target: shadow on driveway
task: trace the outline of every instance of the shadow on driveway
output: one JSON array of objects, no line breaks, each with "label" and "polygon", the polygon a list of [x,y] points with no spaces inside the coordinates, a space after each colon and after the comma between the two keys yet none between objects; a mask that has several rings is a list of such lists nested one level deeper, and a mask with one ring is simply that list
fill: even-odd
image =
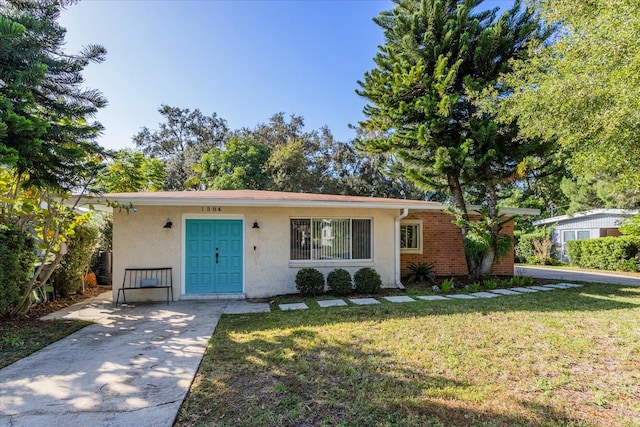
[{"label": "shadow on driveway", "polygon": [[99,323],[85,328],[19,361],[0,370],[0,426],[171,426],[196,373],[207,345],[227,302],[215,301],[180,301],[168,305],[160,304],[114,307],[109,303],[95,304],[79,313],[99,312]]}]

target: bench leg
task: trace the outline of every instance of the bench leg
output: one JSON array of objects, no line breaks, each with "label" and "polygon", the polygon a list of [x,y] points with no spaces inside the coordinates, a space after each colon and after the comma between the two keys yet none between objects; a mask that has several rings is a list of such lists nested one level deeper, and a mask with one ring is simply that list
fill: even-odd
[{"label": "bench leg", "polygon": [[122,289],[118,289],[118,291],[116,303],[116,308],[118,305],[120,292],[122,291],[123,299],[123,304],[126,304],[126,297],[124,288],[120,288]]}]

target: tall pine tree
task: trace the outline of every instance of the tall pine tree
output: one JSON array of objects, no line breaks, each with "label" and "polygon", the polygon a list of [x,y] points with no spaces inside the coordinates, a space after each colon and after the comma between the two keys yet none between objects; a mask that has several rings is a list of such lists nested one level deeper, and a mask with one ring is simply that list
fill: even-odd
[{"label": "tall pine tree", "polygon": [[81,72],[90,62],[103,62],[106,52],[102,46],[90,45],[77,54],[69,54],[63,51],[66,30],[57,23],[61,8],[72,2],[67,0],[44,0],[35,2],[24,0],[0,0],[0,164],[14,172],[18,179],[28,179],[30,184],[68,189],[76,186],[79,177],[86,175],[92,155],[100,154],[104,151],[94,140],[102,128],[99,123],[88,121],[106,102],[100,92],[80,87],[83,80]]},{"label": "tall pine tree", "polygon": [[[512,8],[498,17],[497,10],[476,11],[482,0],[395,0],[396,5],[393,10],[382,12],[374,21],[383,29],[385,40],[374,59],[377,67],[366,73],[357,93],[371,102],[363,108],[367,119],[359,124],[365,133],[373,136],[360,142],[368,150],[395,154],[402,163],[407,177],[428,190],[447,189],[457,213],[466,251],[469,274],[476,277],[489,276],[495,256],[505,254],[506,243],[500,233],[503,224],[499,214],[499,184],[513,179],[522,160],[529,156],[542,155],[550,145],[536,141],[522,141],[515,138],[517,131],[514,124],[497,124],[491,115],[481,111],[476,102],[485,89],[501,91],[496,82],[500,75],[510,71],[509,62],[512,58],[523,58],[528,40],[543,39],[545,35],[531,10],[524,8],[518,0]],[[479,226],[469,221],[466,199],[469,194],[484,194],[484,220]]]}]

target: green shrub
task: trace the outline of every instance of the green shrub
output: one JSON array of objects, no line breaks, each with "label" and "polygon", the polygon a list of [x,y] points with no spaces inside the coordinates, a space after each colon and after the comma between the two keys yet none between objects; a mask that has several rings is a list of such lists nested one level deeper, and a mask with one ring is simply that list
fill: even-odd
[{"label": "green shrub", "polygon": [[622,234],[627,235],[633,236],[640,237],[640,214],[631,217],[624,220],[619,228],[619,230]]},{"label": "green shrub", "polygon": [[382,284],[380,276],[373,268],[366,267],[359,270],[355,273],[353,278],[356,292],[364,294],[374,294],[379,293],[382,287]]},{"label": "green shrub", "polygon": [[475,282],[471,284],[470,284],[467,289],[470,292],[479,292],[480,290],[480,286],[481,286],[479,282]]},{"label": "green shrub", "polygon": [[337,269],[330,272],[327,277],[327,283],[329,290],[333,293],[337,295],[348,295],[352,294],[353,290],[353,286],[351,277],[350,273],[346,270],[342,269]]},{"label": "green shrub", "polygon": [[628,262],[635,258],[640,251],[640,238],[635,236],[621,236],[619,237],[604,237],[595,239],[575,240],[566,243],[567,250],[571,263],[580,267],[607,270],[618,270],[633,267],[633,262]]},{"label": "green shrub", "polygon": [[498,284],[495,279],[486,279],[482,281],[484,288],[488,290],[492,290],[497,288]]},{"label": "green shrub", "polygon": [[534,282],[533,277],[529,276],[517,275],[518,276],[513,276],[511,280],[511,284],[516,287],[529,286],[533,285]]},{"label": "green shrub", "polygon": [[0,315],[7,314],[19,301],[26,291],[34,271],[35,256],[34,247],[35,243],[32,236],[14,227],[9,227],[0,225]]},{"label": "green shrub", "polygon": [[312,268],[303,268],[298,271],[295,278],[296,287],[302,296],[316,296],[324,293],[325,282],[323,274],[319,270]]},{"label": "green shrub", "polygon": [[517,261],[531,264],[546,265],[552,265],[557,261],[553,249],[553,242],[550,236],[551,232],[548,228],[541,228],[533,233],[523,234],[518,237],[518,242],[515,248],[515,256]]},{"label": "green shrub", "polygon": [[88,272],[91,262],[91,258],[98,243],[99,235],[99,229],[95,224],[91,223],[80,224],[75,227],[73,236],[68,243],[68,252],[64,256],[61,262],[52,275],[52,279],[55,291],[63,297],[70,294],[81,293],[84,287],[84,278]]},{"label": "green shrub", "polygon": [[451,279],[446,279],[442,281],[441,288],[442,292],[446,293],[450,292],[452,288],[453,288],[455,283],[453,278],[449,278]]},{"label": "green shrub", "polygon": [[435,275],[433,271],[434,265],[430,263],[420,262],[422,263],[411,263],[408,267],[411,272],[408,279],[409,282],[428,282],[433,283],[435,280]]}]

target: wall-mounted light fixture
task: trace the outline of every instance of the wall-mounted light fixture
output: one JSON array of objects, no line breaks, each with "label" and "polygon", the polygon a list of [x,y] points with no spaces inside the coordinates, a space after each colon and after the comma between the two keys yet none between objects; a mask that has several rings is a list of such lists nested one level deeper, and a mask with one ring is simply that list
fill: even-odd
[{"label": "wall-mounted light fixture", "polygon": [[171,229],[173,224],[171,220],[169,219],[168,218],[163,228],[167,229]]},{"label": "wall-mounted light fixture", "polygon": [[255,229],[259,229],[260,227],[257,221],[254,221],[252,228]]}]

